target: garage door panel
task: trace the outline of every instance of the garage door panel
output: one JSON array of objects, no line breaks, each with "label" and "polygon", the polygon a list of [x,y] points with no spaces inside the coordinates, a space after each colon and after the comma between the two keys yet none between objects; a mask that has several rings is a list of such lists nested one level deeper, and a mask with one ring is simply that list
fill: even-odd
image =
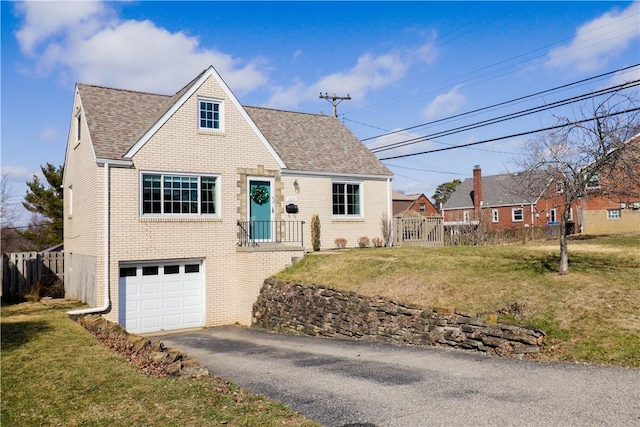
[{"label": "garage door panel", "polygon": [[151,267],[145,266],[127,267],[121,268],[121,272],[126,271],[126,275],[120,278],[120,286],[124,288],[121,294],[126,300],[123,307],[124,315],[123,323],[128,331],[136,333],[153,332],[164,330],[178,329],[203,326],[204,322],[203,306],[204,302],[204,295],[203,291],[204,283],[202,266],[191,262],[187,263],[188,269],[184,264],[180,264],[178,270],[175,262],[164,267],[161,261]]},{"label": "garage door panel", "polygon": [[182,299],[179,297],[173,297],[169,298],[165,297],[163,300],[163,308],[166,309],[180,309],[182,306]]}]

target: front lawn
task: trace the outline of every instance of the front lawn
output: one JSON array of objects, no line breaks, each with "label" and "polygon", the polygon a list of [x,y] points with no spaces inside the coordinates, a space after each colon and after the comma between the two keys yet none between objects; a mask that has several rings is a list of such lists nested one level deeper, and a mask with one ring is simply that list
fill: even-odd
[{"label": "front lawn", "polygon": [[546,348],[537,357],[545,360],[593,363],[640,367],[640,235],[573,240],[569,242],[570,273],[566,276],[557,275],[559,252],[557,241],[531,242],[523,244],[491,246],[451,246],[436,248],[403,247],[399,248],[371,248],[323,252],[306,256],[302,261],[274,277],[309,284],[315,283],[368,296],[379,295],[425,307],[461,308],[482,313],[493,312],[510,322],[538,327],[548,334]]},{"label": "front lawn", "polygon": [[123,357],[111,351],[66,315],[65,311],[78,308],[77,304],[36,302],[3,307],[1,312],[2,356],[1,372],[2,408],[0,423],[4,426],[193,426],[218,426],[222,425],[243,426],[317,426],[283,404],[249,393],[223,380],[211,377],[204,379],[159,378],[145,374],[135,368]]}]

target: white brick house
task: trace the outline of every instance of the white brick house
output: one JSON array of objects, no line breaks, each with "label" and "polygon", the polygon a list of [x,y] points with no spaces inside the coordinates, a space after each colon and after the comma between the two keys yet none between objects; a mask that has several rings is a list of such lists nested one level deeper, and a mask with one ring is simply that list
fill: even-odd
[{"label": "white brick house", "polygon": [[391,172],[352,134],[336,119],[328,116],[242,106],[215,70],[211,66],[173,96],[144,93],[79,84],[76,88],[64,169],[65,250],[67,254],[66,292],[134,332],[148,332],[235,323],[250,325],[252,306],[263,280],[301,257],[311,248],[310,228],[311,216],[318,213],[321,224],[321,248],[332,248],[336,237],[346,238],[352,247],[360,236],[381,237],[382,215],[391,216]]}]

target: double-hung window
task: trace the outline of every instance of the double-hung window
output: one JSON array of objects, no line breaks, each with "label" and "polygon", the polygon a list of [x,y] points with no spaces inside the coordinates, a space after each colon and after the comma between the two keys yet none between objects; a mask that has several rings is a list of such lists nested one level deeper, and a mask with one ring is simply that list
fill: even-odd
[{"label": "double-hung window", "polygon": [[217,200],[217,188],[219,177],[215,176],[161,174],[143,173],[142,178],[142,216],[175,215],[185,216],[214,215],[220,214]]},{"label": "double-hung window", "polygon": [[198,98],[199,124],[199,128],[204,130],[221,131],[223,130],[223,105],[221,101],[207,98]]},{"label": "double-hung window", "polygon": [[361,206],[361,183],[352,183],[334,182],[332,185],[332,207],[334,216],[360,216],[362,211]]},{"label": "double-hung window", "polygon": [[497,209],[493,209],[495,210],[492,210],[492,222],[494,223],[498,223],[499,221],[499,211]]},{"label": "double-hung window", "polygon": [[596,189],[600,188],[600,180],[599,173],[595,173],[587,179],[586,184],[586,189]]},{"label": "double-hung window", "polygon": [[524,209],[522,208],[513,208],[512,211],[512,221],[515,222],[522,222],[524,219]]}]

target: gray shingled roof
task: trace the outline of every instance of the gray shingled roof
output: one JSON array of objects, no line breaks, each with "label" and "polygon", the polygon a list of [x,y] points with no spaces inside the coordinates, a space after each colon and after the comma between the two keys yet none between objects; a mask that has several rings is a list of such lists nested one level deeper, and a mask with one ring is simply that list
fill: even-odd
[{"label": "gray shingled roof", "polygon": [[[542,194],[549,183],[546,173],[541,171],[529,171],[512,174],[506,174],[486,176],[482,176],[482,199],[484,207],[492,206],[521,205],[534,203]],[[444,210],[454,209],[473,208],[473,178],[466,178],[458,187],[444,205]]]},{"label": "gray shingled roof", "polygon": [[332,116],[303,113],[247,106],[246,111],[289,169],[305,171],[354,174],[392,175],[391,171],[384,166],[341,122]]},{"label": "gray shingled roof", "polygon": [[[244,107],[253,121],[289,169],[302,171],[350,174],[365,174],[391,176],[392,172],[387,168],[336,118],[324,115],[301,113],[256,107]],[[100,158],[119,159],[127,152],[198,79],[199,75],[176,94],[172,96],[153,94],[81,84],[77,85],[92,140],[96,157]]]}]

